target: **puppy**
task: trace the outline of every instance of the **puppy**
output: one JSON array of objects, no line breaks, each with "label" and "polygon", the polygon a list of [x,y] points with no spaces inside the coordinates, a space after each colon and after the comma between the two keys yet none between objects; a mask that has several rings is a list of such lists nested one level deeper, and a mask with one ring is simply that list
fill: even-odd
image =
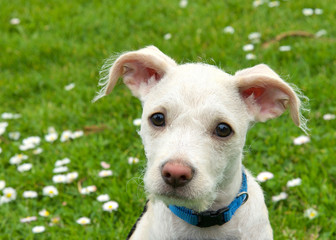
[{"label": "puppy", "polygon": [[305,121],[300,112],[300,99],[293,89],[266,65],[262,64],[239,71],[233,75],[228,74],[214,66],[201,63],[194,63],[179,65],[153,45],[139,50],[125,53],[119,56],[110,67],[108,76],[100,82],[102,88],[95,100],[110,93],[121,76],[131,92],[142,102],[143,109],[140,133],[148,161],[144,178],[145,189],[148,199],[145,210],[127,238],[134,240],[197,239],[232,239],[265,240],[274,239],[262,190],[248,170],[242,166],[243,150],[247,131],[254,122],[261,122],[278,117],[289,107],[291,117],[295,124],[305,130]]}]

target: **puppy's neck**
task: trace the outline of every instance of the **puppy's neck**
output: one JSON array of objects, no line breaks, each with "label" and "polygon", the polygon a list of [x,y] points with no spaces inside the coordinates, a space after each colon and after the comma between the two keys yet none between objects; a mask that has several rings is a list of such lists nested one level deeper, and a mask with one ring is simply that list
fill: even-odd
[{"label": "puppy's neck", "polygon": [[218,187],[217,192],[217,197],[214,202],[209,209],[214,211],[229,205],[235,198],[237,195],[241,187],[242,181],[242,166],[240,163],[239,166],[237,170],[233,171],[231,176],[229,176],[225,177],[226,181],[225,179]]}]

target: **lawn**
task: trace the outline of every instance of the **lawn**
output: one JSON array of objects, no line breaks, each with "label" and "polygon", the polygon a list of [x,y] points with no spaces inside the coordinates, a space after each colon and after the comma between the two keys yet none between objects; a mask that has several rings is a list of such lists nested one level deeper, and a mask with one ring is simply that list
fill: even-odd
[{"label": "lawn", "polygon": [[[0,2],[0,164],[0,217],[0,239],[125,239],[131,227],[141,212],[146,199],[143,189],[142,175],[146,161],[142,145],[133,121],[141,116],[141,104],[120,81],[112,94],[94,103],[90,102],[98,90],[99,71],[107,58],[120,52],[138,49],[148,45],[155,45],[178,62],[204,62],[216,65],[231,74],[238,70],[263,62],[269,65],[287,81],[297,85],[309,99],[309,110],[303,114],[309,119],[309,141],[301,145],[294,145],[294,139],[305,134],[291,122],[288,113],[277,119],[255,125],[248,134],[245,150],[244,165],[256,175],[267,170],[275,176],[262,184],[275,239],[336,239],[336,179],[335,152],[336,138],[334,113],[336,115],[336,46],[336,4],[331,0],[266,1],[240,0],[210,1],[203,0],[185,1],[188,5],[180,7],[181,0],[162,0],[66,1],[14,0]],[[96,197],[107,193],[113,205],[106,209]],[[286,185],[288,180],[300,178],[302,183],[292,188]],[[272,197],[286,191],[288,198],[273,202]],[[55,186],[59,194],[50,196],[54,190],[43,193],[45,186]],[[58,162],[62,167],[55,170],[55,161],[70,158],[70,163]],[[316,217],[306,217],[305,213],[309,208],[316,211]],[[87,217],[91,223],[82,225],[76,222],[82,217]],[[128,164],[129,157],[140,159],[138,163]],[[38,196],[25,197],[28,190],[36,192]],[[252,44],[254,49],[244,52],[244,45]],[[250,33],[260,33],[260,37],[252,40]],[[72,173],[72,178],[64,180],[67,173]],[[36,136],[34,145],[30,136]],[[35,149],[43,149],[39,154]]]}]

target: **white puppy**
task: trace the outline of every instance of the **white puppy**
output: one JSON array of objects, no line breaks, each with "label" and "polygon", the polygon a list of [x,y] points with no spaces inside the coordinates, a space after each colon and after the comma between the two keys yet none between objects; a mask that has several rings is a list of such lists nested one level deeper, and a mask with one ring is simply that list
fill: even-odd
[{"label": "white puppy", "polygon": [[133,240],[196,239],[253,239],[258,240],[273,239],[272,229],[270,224],[262,190],[250,173],[242,166],[243,150],[247,132],[252,123],[258,121],[262,122],[280,116],[288,106],[293,122],[305,130],[305,120],[300,113],[300,100],[291,87],[266,65],[261,64],[254,67],[239,71],[234,75],[229,75],[216,67],[202,63],[178,64],[155,47],[151,46],[146,48],[120,55],[110,67],[108,77],[101,82],[103,88],[95,100],[110,93],[121,76],[135,97],[140,99],[143,105],[142,123],[140,132],[148,161],[144,181],[148,199],[145,211],[128,237]]}]

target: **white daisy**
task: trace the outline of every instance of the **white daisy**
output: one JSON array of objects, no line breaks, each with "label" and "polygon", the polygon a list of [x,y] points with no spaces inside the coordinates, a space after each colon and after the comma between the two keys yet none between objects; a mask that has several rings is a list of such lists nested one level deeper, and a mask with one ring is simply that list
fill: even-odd
[{"label": "white daisy", "polygon": [[89,193],[96,192],[97,188],[96,186],[92,185],[91,186],[85,187],[80,190],[80,193],[84,195],[91,194]]},{"label": "white daisy", "polygon": [[100,177],[106,177],[114,175],[113,174],[112,170],[103,170],[99,172],[98,175]]},{"label": "white daisy", "polygon": [[11,140],[18,140],[20,137],[20,132],[10,132],[9,131],[8,136]]},{"label": "white daisy", "polygon": [[313,219],[317,217],[318,216],[318,212],[314,209],[312,208],[310,208],[306,210],[305,209],[304,216],[310,219]]},{"label": "white daisy", "polygon": [[252,44],[247,44],[243,46],[243,51],[247,51],[245,52],[250,51],[254,50],[254,45]]},{"label": "white daisy", "polygon": [[294,178],[296,179],[289,180],[286,185],[288,187],[293,187],[301,185],[302,181],[301,178]]},{"label": "white daisy", "polygon": [[261,34],[258,32],[253,32],[248,35],[248,39],[253,43],[258,43],[260,42]]},{"label": "white daisy", "polygon": [[32,144],[36,146],[40,144],[41,138],[37,136],[32,136],[30,137],[29,137],[25,139],[24,138],[22,142],[24,145],[28,144],[26,145]]},{"label": "white daisy", "polygon": [[21,115],[20,114],[6,113],[6,112],[1,115],[2,119],[16,119],[21,117]]},{"label": "white daisy", "polygon": [[272,197],[272,201],[275,202],[276,202],[287,199],[288,195],[287,193],[283,192],[282,191],[279,195],[273,196]]},{"label": "white daisy", "polygon": [[38,220],[37,219],[37,217],[35,216],[27,216],[29,217],[21,218],[20,221],[22,223],[26,223],[34,221]]},{"label": "white daisy", "polygon": [[58,190],[53,186],[47,186],[43,188],[43,195],[51,197],[53,197],[57,195],[58,195]]},{"label": "white daisy", "polygon": [[0,206],[5,203],[11,202],[10,201],[10,200],[4,196],[0,196]]},{"label": "white daisy", "polygon": [[164,40],[170,40],[172,38],[172,34],[170,33],[168,33],[164,35]]},{"label": "white daisy", "polygon": [[54,217],[52,218],[51,219],[49,225],[50,226],[54,226],[54,225],[59,223],[60,221],[60,217]]},{"label": "white daisy", "polygon": [[0,122],[0,137],[4,132],[5,134],[6,129],[8,125],[8,123],[6,122]]},{"label": "white daisy", "polygon": [[235,31],[233,27],[232,26],[228,26],[224,28],[223,31],[225,33],[230,34],[234,34]]},{"label": "white daisy", "polygon": [[0,136],[4,134],[2,133],[5,133],[6,129],[5,127],[0,127]]},{"label": "white daisy", "polygon": [[286,52],[291,51],[291,46],[287,46],[283,45],[285,46],[280,46],[279,49],[280,52]]},{"label": "white daisy", "polygon": [[97,198],[97,201],[102,202],[110,201],[108,200],[110,199],[108,194],[101,194],[103,195],[99,195]]},{"label": "white daisy", "polygon": [[66,175],[58,174],[60,175],[54,175],[52,179],[53,182],[56,183],[65,183],[67,182],[67,178]]},{"label": "white daisy", "polygon": [[251,53],[247,54],[245,58],[247,59],[245,60],[255,60],[256,59],[256,55],[255,55]]},{"label": "white daisy", "polygon": [[57,167],[53,169],[53,173],[60,173],[67,172],[69,170],[67,166],[59,166],[61,167]]},{"label": "white daisy", "polygon": [[49,133],[45,136],[45,140],[48,142],[53,142],[57,140],[58,136],[58,134],[56,133]]},{"label": "white daisy", "polygon": [[111,212],[117,210],[119,206],[117,202],[113,201],[109,201],[109,202],[104,203],[102,209],[103,207],[104,212],[105,211]]},{"label": "white daisy", "polygon": [[10,19],[10,24],[15,25],[21,24],[20,23],[20,19],[18,18],[14,18]]},{"label": "white daisy", "polygon": [[10,161],[10,164],[14,165],[14,164],[18,165],[19,164],[24,160],[28,159],[28,156],[23,154],[18,154],[14,155],[14,156],[10,158],[9,163]]},{"label": "white daisy", "polygon": [[323,14],[323,10],[318,8],[317,7],[314,11],[315,14],[318,15],[322,15]]},{"label": "white daisy", "polygon": [[88,189],[88,188],[85,187],[80,189],[80,194],[85,195],[87,195],[91,193]]},{"label": "white daisy", "polygon": [[314,10],[310,8],[306,8],[302,9],[302,11],[303,15],[308,16],[312,16],[314,14]]},{"label": "white daisy", "polygon": [[73,182],[74,180],[78,178],[78,172],[70,172],[72,173],[68,173],[66,176],[66,182],[69,183]]},{"label": "white daisy", "polygon": [[138,119],[133,120],[133,125],[138,126],[142,125],[141,124],[141,118],[136,118]]},{"label": "white daisy", "polygon": [[295,137],[294,142],[293,140],[294,145],[300,145],[310,142],[310,138],[307,136],[300,136],[296,138]]},{"label": "white daisy", "polygon": [[35,148],[35,145],[31,143],[27,144],[21,144],[19,147],[19,148],[21,151],[25,151]]},{"label": "white daisy", "polygon": [[81,225],[86,225],[91,223],[91,220],[89,218],[85,217],[80,217],[82,218],[79,218],[76,222]]},{"label": "white daisy", "polygon": [[186,8],[188,4],[188,0],[180,0],[179,6],[182,8]]},{"label": "white daisy", "polygon": [[7,122],[0,122],[0,128],[5,128],[9,125],[8,124]]},{"label": "white daisy", "polygon": [[44,209],[40,211],[39,210],[39,215],[43,217],[48,217],[50,214],[50,212],[45,209]]},{"label": "white daisy", "polygon": [[87,187],[90,192],[96,192],[97,188],[95,185],[92,185]]},{"label": "white daisy", "polygon": [[129,157],[128,159],[128,163],[131,164],[135,164],[139,162],[139,159],[135,157]]},{"label": "white daisy", "polygon": [[252,40],[261,38],[261,34],[258,32],[253,32],[249,34],[248,37],[249,40]]},{"label": "white daisy", "polygon": [[63,158],[65,159],[58,160],[55,162],[55,166],[58,167],[65,165],[70,163],[72,161],[68,158]]},{"label": "white daisy", "polygon": [[81,137],[84,135],[84,131],[80,130],[78,131],[76,131],[71,134],[71,138],[74,139]]},{"label": "white daisy", "polygon": [[43,149],[41,148],[36,148],[33,152],[33,154],[37,155],[43,152]]},{"label": "white daisy", "polygon": [[5,198],[4,201],[7,202],[14,201],[16,198],[16,190],[10,187],[6,187],[8,188],[4,188],[3,191],[3,197]]},{"label": "white daisy", "polygon": [[23,151],[24,151],[35,148],[36,147],[39,145],[41,140],[40,137],[36,136],[31,136],[33,137],[29,137],[25,139],[23,139],[22,143],[19,147],[20,150]]},{"label": "white daisy", "polygon": [[266,172],[262,172],[258,174],[256,178],[258,180],[256,181],[263,182],[264,182],[273,178],[274,177],[273,173],[265,171]]},{"label": "white daisy", "polygon": [[109,164],[106,162],[103,161],[99,164],[103,167],[102,168],[106,169],[110,168],[110,164]]},{"label": "white daisy", "polygon": [[253,7],[257,7],[265,3],[265,1],[263,0],[257,0],[253,1],[253,5],[252,3]]},{"label": "white daisy", "polygon": [[324,29],[323,29],[319,30],[319,31],[315,33],[315,36],[318,38],[323,36],[327,34],[327,31]]},{"label": "white daisy", "polygon": [[75,87],[75,83],[71,83],[67,85],[63,88],[67,91],[70,91],[71,90]]},{"label": "white daisy", "polygon": [[333,114],[325,114],[324,116],[323,114],[323,119],[326,120],[326,121],[335,119],[335,115]]},{"label": "white daisy", "polygon": [[32,164],[30,163],[24,163],[26,164],[19,165],[17,168],[18,171],[21,172],[25,172],[31,170],[32,166]]},{"label": "white daisy", "polygon": [[67,131],[63,131],[60,138],[60,141],[63,142],[70,140],[72,136],[72,132],[69,130],[65,130]]},{"label": "white daisy", "polygon": [[36,226],[32,228],[32,232],[35,233],[41,233],[45,231],[45,227],[43,226]]},{"label": "white daisy", "polygon": [[5,188],[6,184],[7,183],[3,180],[0,180],[0,190],[3,190]]},{"label": "white daisy", "polygon": [[38,194],[36,191],[24,191],[22,196],[25,198],[37,198]]},{"label": "white daisy", "polygon": [[57,133],[56,129],[52,126],[48,127],[48,133]]},{"label": "white daisy", "polygon": [[277,7],[281,4],[280,3],[279,1],[271,1],[273,2],[269,2],[268,5],[270,8]]}]

